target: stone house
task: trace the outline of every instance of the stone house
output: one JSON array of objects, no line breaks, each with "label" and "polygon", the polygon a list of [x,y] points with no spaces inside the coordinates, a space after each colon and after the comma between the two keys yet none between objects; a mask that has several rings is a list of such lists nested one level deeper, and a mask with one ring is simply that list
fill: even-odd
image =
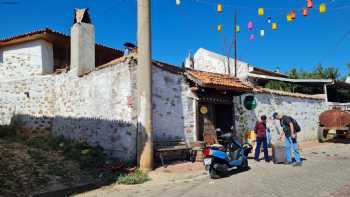
[{"label": "stone house", "polygon": [[[121,51],[95,43],[94,29],[86,10],[77,10],[70,36],[48,29],[36,31],[0,40],[0,124],[9,124],[13,117],[21,118],[28,132],[49,132],[55,135],[63,135],[69,139],[84,140],[93,145],[100,145],[113,156],[128,162],[136,162],[137,138],[138,134],[136,84],[137,55],[133,53],[126,55]],[[292,115],[300,122],[303,129],[302,139],[315,139],[316,135],[318,114],[326,108],[324,95],[311,95],[281,92],[253,86],[255,78],[249,78],[249,74],[273,77],[287,78],[282,74],[261,69],[240,61],[236,73],[241,79],[234,77],[233,59],[229,64],[224,61],[224,57],[204,49],[199,49],[192,59],[186,59],[186,67],[179,67],[154,60],[152,64],[153,82],[152,92],[153,106],[153,126],[155,142],[182,139],[189,144],[203,140],[203,131],[219,128],[228,132],[233,125],[236,135],[241,137],[252,128],[258,117],[263,114],[269,115],[276,111]],[[252,110],[244,104],[252,98],[256,103],[256,107]],[[271,120],[269,124],[271,128],[278,128],[278,124]]]}]

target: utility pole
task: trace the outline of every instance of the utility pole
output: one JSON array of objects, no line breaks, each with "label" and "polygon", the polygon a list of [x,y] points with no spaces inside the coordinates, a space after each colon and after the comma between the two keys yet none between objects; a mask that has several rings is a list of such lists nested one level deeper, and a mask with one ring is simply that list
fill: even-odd
[{"label": "utility pole", "polygon": [[235,11],[234,22],[234,76],[237,77],[237,20],[236,22],[237,18],[237,10]]},{"label": "utility pole", "polygon": [[152,115],[152,70],[151,47],[151,15],[150,10],[151,0],[137,0],[137,43],[138,47],[137,52],[137,83],[138,105],[137,109],[138,119],[138,123],[137,127],[138,133],[137,147],[138,157],[137,155],[138,165],[141,170],[146,172],[153,169],[153,138]]}]

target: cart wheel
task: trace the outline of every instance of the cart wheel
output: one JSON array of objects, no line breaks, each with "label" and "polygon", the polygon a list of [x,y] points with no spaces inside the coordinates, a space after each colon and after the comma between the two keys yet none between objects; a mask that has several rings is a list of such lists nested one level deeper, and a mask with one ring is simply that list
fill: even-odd
[{"label": "cart wheel", "polygon": [[325,142],[327,140],[328,130],[327,130],[323,127],[319,127],[318,132],[318,141],[321,143]]}]

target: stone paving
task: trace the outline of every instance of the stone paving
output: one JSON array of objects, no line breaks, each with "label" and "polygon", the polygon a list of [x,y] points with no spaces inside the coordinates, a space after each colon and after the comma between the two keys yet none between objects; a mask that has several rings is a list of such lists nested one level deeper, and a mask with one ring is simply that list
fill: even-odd
[{"label": "stone paving", "polygon": [[297,167],[290,165],[267,163],[263,161],[257,162],[249,160],[251,169],[245,172],[235,173],[228,177],[216,180],[211,180],[201,168],[200,164],[191,165],[187,163],[183,164],[179,164],[158,169],[150,174],[153,180],[142,185],[130,186],[114,185],[78,195],[79,197],[114,196],[123,197],[146,196],[144,197],[162,196],[173,197],[188,196],[192,197],[197,196],[213,196],[217,197],[226,196],[309,196],[323,196],[346,197],[350,196],[350,144],[346,143],[329,143],[321,144],[308,142],[303,144],[302,156],[305,160],[303,166]]}]

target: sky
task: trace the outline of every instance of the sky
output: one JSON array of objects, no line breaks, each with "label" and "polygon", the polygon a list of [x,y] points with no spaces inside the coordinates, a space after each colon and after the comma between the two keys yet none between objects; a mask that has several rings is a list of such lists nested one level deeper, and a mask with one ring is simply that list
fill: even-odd
[{"label": "sky", "polygon": [[[305,0],[181,0],[181,5],[176,5],[176,0],[152,0],[152,55],[155,59],[180,66],[189,52],[193,53],[200,47],[225,55],[233,38],[234,16],[235,10],[237,14],[237,23],[242,31],[237,34],[237,49],[238,59],[259,67],[274,70],[279,68],[283,73],[294,67],[305,70],[310,70],[320,63],[326,66],[338,67],[343,75],[348,73],[346,64],[350,63],[350,0],[314,0],[314,8],[310,10],[308,17],[302,17],[300,9],[306,5]],[[3,38],[48,27],[60,32],[69,34],[73,19],[73,8],[89,8],[91,17],[96,29],[96,42],[122,50],[124,42],[131,42],[136,43],[136,0],[0,0],[0,16],[1,20],[0,33],[0,38]],[[294,8],[297,12],[297,18],[292,22],[288,23],[286,19],[287,13]],[[266,22],[269,15],[278,26],[277,30],[271,30],[271,24]],[[321,3],[325,3],[327,7],[326,13],[320,14],[317,7]],[[223,6],[223,13],[217,13],[215,6],[220,2]],[[264,16],[258,16],[257,11],[259,7],[264,8]],[[252,21],[254,25],[253,30],[248,30],[247,25],[248,21]],[[217,24],[222,24],[223,32],[217,32]],[[265,37],[260,37],[259,32],[262,28],[265,32]],[[255,34],[255,40],[249,41],[250,34]],[[7,2],[18,2],[13,4]]]}]

